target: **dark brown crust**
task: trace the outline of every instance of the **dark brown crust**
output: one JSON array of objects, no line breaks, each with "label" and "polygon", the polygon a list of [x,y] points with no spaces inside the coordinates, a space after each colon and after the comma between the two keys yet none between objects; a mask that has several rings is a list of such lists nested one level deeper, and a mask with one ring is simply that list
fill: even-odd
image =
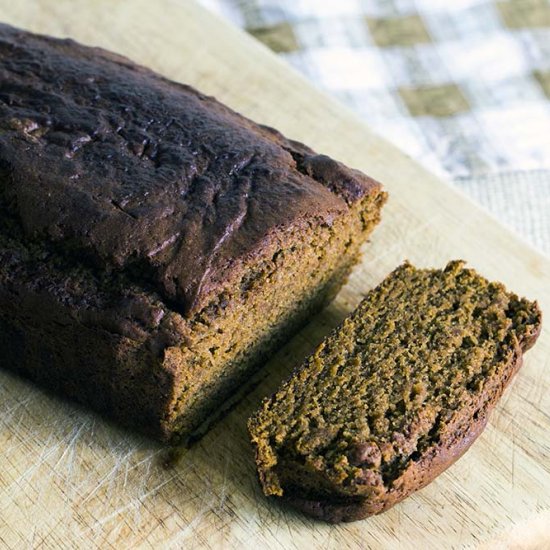
[{"label": "dark brown crust", "polygon": [[337,502],[304,499],[296,495],[286,495],[281,498],[290,505],[312,517],[331,523],[350,522],[355,521],[384,512],[414,492],[424,487],[450,466],[464,454],[482,432],[487,422],[486,416],[473,423],[467,434],[456,440],[452,446],[442,446],[428,452],[417,462],[412,465],[400,479],[402,483],[398,490],[386,493],[384,498],[373,502],[359,499],[354,501],[350,499]]},{"label": "dark brown crust", "polygon": [[295,491],[289,494],[286,491],[282,499],[293,507],[317,519],[333,523],[355,521],[384,512],[411,494],[427,485],[456,461],[467,451],[484,429],[491,413],[511,380],[521,367],[523,359],[523,353],[533,346],[541,331],[540,324],[533,333],[526,336],[524,342],[519,342],[502,378],[493,380],[493,385],[487,388],[481,393],[475,406],[456,416],[455,428],[449,431],[451,435],[437,446],[427,449],[417,461],[413,461],[393,484],[391,489],[371,500],[365,499],[342,499],[334,501],[303,498]]},{"label": "dark brown crust", "polygon": [[165,437],[169,435],[159,433],[161,419],[174,388],[176,373],[163,360],[163,349],[182,341],[179,315],[174,313],[152,293],[148,293],[128,283],[109,290],[94,277],[67,266],[45,248],[28,248],[18,239],[7,238],[0,232],[0,365],[15,371],[55,391],[77,399],[82,403],[151,435]]},{"label": "dark brown crust", "polygon": [[0,24],[0,197],[18,217],[28,237],[60,243],[103,269],[123,270],[138,282],[146,283],[188,315],[202,308],[255,257],[261,256],[269,243],[286,229],[315,220],[315,224],[331,224],[335,217],[347,213],[348,205],[379,188],[379,184],[362,174],[285,137],[273,129],[260,126],[188,86],[169,81],[147,69],[104,50],[82,46],[72,41],[38,36]]},{"label": "dark brown crust", "polygon": [[[0,24],[0,364],[95,408],[110,417],[166,441],[174,436],[173,406],[181,396],[181,379],[192,370],[180,352],[191,346],[192,322],[211,307],[214,312],[222,290],[231,296],[240,279],[253,271],[255,263],[290,245],[304,229],[328,232],[335,222],[375,225],[385,196],[378,182],[248,119],[186,85],[172,82],[118,55],[65,40],[36,35]],[[365,232],[348,252],[343,251],[340,265],[324,268],[328,281],[309,311],[318,310],[338,290],[353,263]],[[288,336],[291,326],[277,326],[279,342]]]}]

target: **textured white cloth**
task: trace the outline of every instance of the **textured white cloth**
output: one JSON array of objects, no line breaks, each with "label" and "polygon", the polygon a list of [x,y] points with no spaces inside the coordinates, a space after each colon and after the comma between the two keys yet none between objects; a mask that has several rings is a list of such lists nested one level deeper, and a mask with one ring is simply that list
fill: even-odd
[{"label": "textured white cloth", "polygon": [[202,0],[204,4],[263,41],[315,84],[350,106],[371,127],[433,171],[451,180],[542,251],[550,252],[550,3],[546,0]]}]

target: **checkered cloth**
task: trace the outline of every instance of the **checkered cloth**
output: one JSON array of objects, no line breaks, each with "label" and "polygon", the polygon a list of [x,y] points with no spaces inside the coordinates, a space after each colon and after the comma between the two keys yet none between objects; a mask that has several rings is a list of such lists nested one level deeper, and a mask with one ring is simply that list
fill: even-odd
[{"label": "checkered cloth", "polygon": [[433,171],[448,178],[543,251],[550,252],[550,0],[200,0],[203,4],[241,26],[280,55],[314,83],[351,107],[374,129]]}]

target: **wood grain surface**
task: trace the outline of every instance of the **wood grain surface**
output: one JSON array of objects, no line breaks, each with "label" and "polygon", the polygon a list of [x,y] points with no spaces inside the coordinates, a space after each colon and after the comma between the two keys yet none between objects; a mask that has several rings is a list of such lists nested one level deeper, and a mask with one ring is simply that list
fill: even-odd
[{"label": "wood grain surface", "polygon": [[546,329],[492,417],[486,431],[464,457],[429,486],[381,516],[352,524],[332,526],[317,522],[266,501],[259,490],[244,424],[249,413],[358,301],[371,288],[406,257],[419,266],[443,266],[450,258],[463,258],[487,277],[503,280],[510,289],[540,302],[543,312],[550,312],[550,261],[535,252],[466,199],[356,121],[354,115],[316,91],[260,45],[186,0],[0,0],[0,20],[35,31],[73,38],[120,52],[174,79],[190,83],[258,121],[266,123],[383,181],[391,196],[382,223],[365,249],[364,259],[334,303],[287,346],[263,370],[258,387],[174,464],[165,449],[150,441],[113,426],[92,413],[50,395],[7,373],[0,372],[0,544],[10,548],[44,547],[157,548],[438,548],[461,547],[506,548],[550,548],[550,333]]}]

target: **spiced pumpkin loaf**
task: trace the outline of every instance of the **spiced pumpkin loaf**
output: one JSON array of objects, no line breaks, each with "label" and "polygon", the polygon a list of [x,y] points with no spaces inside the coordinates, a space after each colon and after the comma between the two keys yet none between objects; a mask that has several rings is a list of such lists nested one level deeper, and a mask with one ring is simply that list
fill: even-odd
[{"label": "spiced pumpkin loaf", "polygon": [[185,437],[198,427],[271,351],[335,295],[358,258],[360,248],[380,218],[380,210],[386,196],[376,181],[246,118],[188,86],[171,81],[113,53],[0,25],[0,364],[89,405],[118,420],[164,440]]},{"label": "spiced pumpkin loaf", "polygon": [[483,429],[491,412],[511,378],[521,365],[523,353],[533,345],[540,331],[541,314],[536,304],[506,291],[502,284],[490,282],[458,261],[449,263],[444,270],[417,269],[406,263],[390,274],[318,348],[277,392],[265,402],[248,424],[255,450],[259,477],[266,495],[281,498],[310,515],[330,522],[351,521],[382,512],[432,480],[466,451]]}]

